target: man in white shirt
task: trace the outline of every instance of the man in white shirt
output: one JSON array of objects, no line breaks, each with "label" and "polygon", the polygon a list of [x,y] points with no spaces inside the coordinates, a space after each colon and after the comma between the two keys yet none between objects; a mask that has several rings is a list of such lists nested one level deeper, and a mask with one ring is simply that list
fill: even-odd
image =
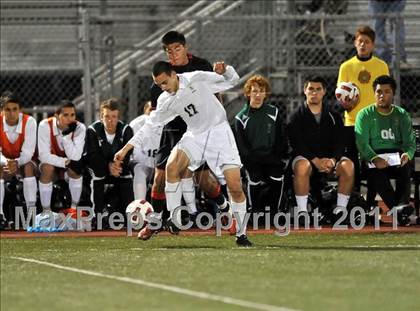
[{"label": "man in white shirt", "polygon": [[5,221],[3,207],[5,188],[5,181],[13,177],[24,176],[23,181],[23,189],[26,206],[29,208],[35,206],[36,200],[37,187],[35,174],[37,165],[32,159],[36,148],[36,137],[37,125],[34,118],[21,112],[21,105],[19,100],[15,94],[8,92],[3,93],[0,100],[2,110],[0,124],[0,145],[1,149],[0,180],[0,228],[4,227]]},{"label": "man in white shirt", "polygon": [[76,120],[76,111],[75,106],[71,101],[63,100],[60,104],[53,117],[41,121],[38,128],[38,149],[41,174],[39,182],[39,187],[41,203],[44,211],[50,210],[53,181],[56,175],[61,175],[65,172],[64,177],[68,182],[72,200],[71,207],[64,212],[68,213],[75,214],[77,205],[80,199],[82,188],[82,173],[83,167],[81,159],[85,142],[86,129],[85,125]]},{"label": "man in white shirt", "polygon": [[216,63],[213,72],[196,71],[177,75],[169,63],[161,61],[153,66],[153,80],[164,92],[159,96],[156,110],[151,113],[149,122],[116,154],[115,159],[122,161],[128,151],[139,145],[144,136],[145,130],[154,124],[164,124],[179,116],[187,123],[187,131],[172,151],[166,166],[166,185],[165,190],[168,208],[171,214],[170,223],[179,222],[172,218],[174,210],[181,205],[182,190],[180,186],[181,177],[187,168],[193,171],[206,162],[213,172],[221,171],[225,177],[231,198],[231,207],[238,221],[236,235],[236,241],[239,246],[252,246],[246,235],[246,199],[242,189],[240,174],[241,161],[232,131],[227,121],[226,113],[222,105],[214,94],[230,89],[238,83],[239,77],[233,67],[227,66],[222,62]]}]

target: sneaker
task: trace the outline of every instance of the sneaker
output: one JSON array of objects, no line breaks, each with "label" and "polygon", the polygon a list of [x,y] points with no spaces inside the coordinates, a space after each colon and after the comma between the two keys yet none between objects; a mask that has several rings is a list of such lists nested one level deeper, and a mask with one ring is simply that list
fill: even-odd
[{"label": "sneaker", "polygon": [[189,215],[189,219],[193,224],[192,228],[193,227],[197,227],[196,222],[197,217],[199,213],[198,214],[198,210],[197,212],[190,214]]},{"label": "sneaker", "polygon": [[13,221],[8,221],[7,224],[7,229],[12,230],[14,230],[15,226],[15,222]]},{"label": "sneaker", "polygon": [[156,232],[156,231],[151,229],[147,226],[146,226],[141,230],[139,231],[138,235],[138,239],[145,241],[151,238]]},{"label": "sneaker", "polygon": [[306,219],[308,219],[308,224],[310,224],[310,222],[309,213],[306,211],[299,211],[297,215],[298,219],[298,224],[300,229],[300,227],[305,227],[306,223]]},{"label": "sneaker", "polygon": [[[231,211],[231,206],[229,201],[227,201],[227,204],[225,208],[217,210],[221,213],[229,213],[232,220],[231,226],[226,230],[228,230],[230,235],[236,235],[237,221],[236,219]],[[227,215],[223,215],[225,216],[221,217],[221,223],[224,227],[225,226],[228,224],[229,220]]]},{"label": "sneaker", "polygon": [[411,205],[405,205],[398,209],[397,214],[397,220],[399,225],[402,226],[409,226],[410,224],[410,215],[413,213],[414,209]]},{"label": "sneaker", "polygon": [[231,211],[230,210],[230,202],[228,201],[226,201],[227,204],[225,208],[219,208],[219,211],[222,213]]},{"label": "sneaker", "polygon": [[[230,205],[229,201],[225,201],[227,202],[227,204],[225,208],[218,208],[218,213],[230,213],[232,216],[230,209]],[[229,220],[228,217],[229,216],[224,215],[220,220],[222,225],[225,226],[227,225]]]},{"label": "sneaker", "polygon": [[[77,209],[75,208],[69,207],[71,208],[62,209],[61,211],[64,215],[71,214],[71,217],[75,219],[77,218]],[[86,211],[82,211],[81,213],[81,217],[88,217],[88,213]]]},{"label": "sneaker", "polygon": [[242,235],[236,238],[236,244],[240,247],[252,247],[253,245],[248,239],[246,235]]},{"label": "sneaker", "polygon": [[171,218],[168,218],[167,222],[166,220],[166,224],[167,232],[168,230],[171,234],[178,235],[180,231],[180,230],[173,222]]},{"label": "sneaker", "polygon": [[5,230],[8,226],[8,224],[6,220],[4,215],[2,214],[0,214],[0,231],[1,231]]}]

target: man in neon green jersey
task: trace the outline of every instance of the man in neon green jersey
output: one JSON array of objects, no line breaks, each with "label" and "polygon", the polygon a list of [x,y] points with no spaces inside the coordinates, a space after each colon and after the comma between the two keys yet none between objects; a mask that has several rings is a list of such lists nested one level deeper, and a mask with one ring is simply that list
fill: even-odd
[{"label": "man in neon green jersey", "polygon": [[[403,108],[393,105],[393,99],[396,88],[396,82],[391,76],[383,75],[375,79],[373,83],[373,87],[375,94],[375,103],[363,109],[358,113],[355,125],[356,141],[362,160],[367,161],[370,168],[367,173],[369,186],[374,188],[389,208],[397,207],[398,214],[404,213],[409,215],[412,208],[408,207],[410,192],[410,167],[407,163],[414,157],[414,153],[416,149],[416,144],[410,116]],[[390,176],[396,176],[396,189],[394,190],[390,182]]]}]

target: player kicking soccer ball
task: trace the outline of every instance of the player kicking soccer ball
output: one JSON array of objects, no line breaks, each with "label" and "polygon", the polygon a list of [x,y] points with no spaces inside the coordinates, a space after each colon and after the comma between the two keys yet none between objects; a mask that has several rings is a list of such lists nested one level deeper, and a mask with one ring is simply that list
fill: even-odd
[{"label": "player kicking soccer ball", "polygon": [[153,66],[153,80],[164,92],[159,96],[156,110],[152,112],[148,121],[136,134],[115,156],[116,160],[122,161],[130,149],[140,145],[150,127],[160,124],[166,124],[177,116],[181,117],[187,125],[187,131],[172,151],[166,167],[166,183],[165,190],[168,208],[171,215],[170,222],[176,226],[181,221],[173,218],[175,209],[181,205],[182,189],[180,185],[181,177],[187,168],[193,171],[206,162],[213,172],[221,171],[225,177],[231,200],[231,207],[237,221],[236,230],[236,243],[240,246],[248,247],[253,245],[246,236],[246,198],[243,192],[240,177],[241,162],[233,134],[226,117],[226,113],[222,105],[214,94],[230,89],[238,83],[239,77],[232,66],[226,66],[224,62],[219,62],[214,65],[214,72],[195,71],[187,73],[177,74],[168,62],[160,61]]}]

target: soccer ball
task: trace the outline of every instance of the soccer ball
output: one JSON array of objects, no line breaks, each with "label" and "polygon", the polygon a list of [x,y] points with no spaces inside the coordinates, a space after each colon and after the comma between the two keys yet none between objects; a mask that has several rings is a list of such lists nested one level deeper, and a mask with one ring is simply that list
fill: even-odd
[{"label": "soccer ball", "polygon": [[336,98],[340,103],[342,107],[346,110],[350,110],[354,108],[357,104],[359,100],[360,94],[360,92],[356,84],[355,84],[351,82],[340,82],[335,90],[335,94]]},{"label": "soccer ball", "polygon": [[151,204],[145,200],[134,200],[127,206],[126,211],[127,217],[129,217],[129,219],[128,219],[133,225],[138,226],[141,224],[143,226],[147,224],[147,220],[146,219],[147,215],[148,215],[154,211],[154,210]]}]

